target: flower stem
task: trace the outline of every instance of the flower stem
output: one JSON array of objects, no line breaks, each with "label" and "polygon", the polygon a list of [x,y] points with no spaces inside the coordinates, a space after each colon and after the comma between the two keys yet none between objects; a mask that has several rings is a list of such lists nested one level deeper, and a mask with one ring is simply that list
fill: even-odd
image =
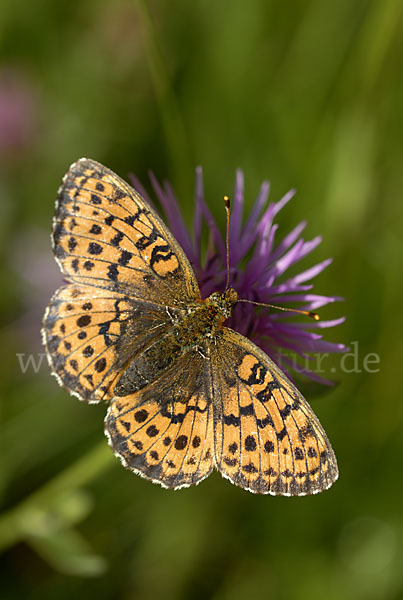
[{"label": "flower stem", "polygon": [[0,517],[0,550],[4,550],[27,536],[26,525],[29,521],[29,517],[32,511],[40,510],[45,511],[52,507],[52,503],[64,492],[74,490],[88,483],[95,478],[107,468],[111,467],[114,463],[114,457],[108,445],[103,440],[85,455],[68,467],[60,474],[33,493],[15,507],[11,509]]}]

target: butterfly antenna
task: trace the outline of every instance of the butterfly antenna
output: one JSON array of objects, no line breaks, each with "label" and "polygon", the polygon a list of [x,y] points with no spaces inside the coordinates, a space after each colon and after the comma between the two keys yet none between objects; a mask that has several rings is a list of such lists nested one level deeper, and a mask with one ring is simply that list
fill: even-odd
[{"label": "butterfly antenna", "polygon": [[229,286],[230,275],[229,260],[229,235],[230,213],[230,200],[228,196],[224,196],[224,200],[227,218],[226,219],[226,264],[227,274],[226,285],[225,290],[227,290]]},{"label": "butterfly antenna", "polygon": [[284,307],[276,305],[269,304],[257,302],[246,299],[239,299],[238,302],[243,302],[253,304],[258,306],[274,308],[275,309],[287,312],[292,312],[310,317],[317,321],[320,320],[319,314],[309,311],[298,309]]},{"label": "butterfly antenna", "polygon": [[[320,316],[317,313],[300,309],[289,308],[271,304],[262,303],[245,299],[238,299],[238,302],[243,302],[253,304],[259,306],[272,308],[283,311],[288,312],[292,312],[310,317],[317,321],[320,320]],[[229,235],[230,213],[230,200],[228,196],[224,196],[224,200],[227,217],[226,222],[226,263],[227,275],[225,291],[229,286],[230,275],[229,256]]]}]

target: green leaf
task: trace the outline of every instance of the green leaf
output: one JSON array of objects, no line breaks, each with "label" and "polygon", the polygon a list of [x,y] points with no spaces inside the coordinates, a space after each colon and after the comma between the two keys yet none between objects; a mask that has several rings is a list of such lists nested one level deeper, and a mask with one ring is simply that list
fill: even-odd
[{"label": "green leaf", "polygon": [[27,540],[31,547],[52,567],[56,570],[64,574],[75,575],[83,577],[95,577],[100,575],[106,571],[106,562],[102,557],[94,553],[86,541],[79,532],[73,529],[63,529],[54,532],[50,535],[44,536],[32,536]]}]

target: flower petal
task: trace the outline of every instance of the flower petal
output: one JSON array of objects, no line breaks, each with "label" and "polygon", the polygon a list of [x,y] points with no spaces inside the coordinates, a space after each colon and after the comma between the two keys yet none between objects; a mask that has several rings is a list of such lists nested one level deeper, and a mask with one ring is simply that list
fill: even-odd
[{"label": "flower petal", "polygon": [[282,255],[284,251],[288,249],[297,239],[306,226],[306,221],[303,221],[297,225],[283,240],[271,254],[271,259],[273,263],[276,260]]},{"label": "flower petal", "polygon": [[238,169],[236,172],[236,180],[233,201],[231,205],[231,216],[229,226],[229,248],[231,249],[230,256],[230,266],[233,266],[237,264],[242,256],[239,252],[240,250],[239,243],[243,212],[244,192],[244,178],[242,170]]},{"label": "flower petal", "polygon": [[260,191],[249,216],[243,229],[241,243],[244,256],[249,250],[256,238],[257,234],[258,219],[260,214],[268,199],[270,190],[270,183],[266,181],[261,185]]},{"label": "flower petal", "polygon": [[274,212],[275,210],[274,215],[277,215],[284,206],[294,197],[296,193],[296,189],[292,189],[286,193],[275,205]]},{"label": "flower petal", "polygon": [[330,258],[325,260],[295,276],[293,279],[296,284],[300,283],[314,278],[328,266],[332,263],[333,259]]},{"label": "flower petal", "polygon": [[204,194],[203,179],[203,174],[202,169],[199,165],[196,169],[195,198],[195,209],[193,226],[194,232],[195,247],[195,251],[197,258],[197,263],[200,268],[201,265],[201,246],[202,224],[202,210],[201,205],[203,201]]},{"label": "flower petal", "polygon": [[160,202],[168,219],[171,230],[177,240],[184,250],[188,257],[192,262],[194,258],[194,254],[192,242],[187,228],[185,224],[178,204],[172,189],[169,183],[165,181],[164,184],[164,192],[161,188],[153,173],[151,171],[150,176],[152,184]]}]

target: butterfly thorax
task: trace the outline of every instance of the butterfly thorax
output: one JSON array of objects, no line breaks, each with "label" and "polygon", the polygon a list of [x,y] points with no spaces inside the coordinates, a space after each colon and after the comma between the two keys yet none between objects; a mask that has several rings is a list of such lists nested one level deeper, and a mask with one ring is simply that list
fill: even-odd
[{"label": "butterfly thorax", "polygon": [[225,320],[231,316],[233,307],[238,299],[238,293],[231,288],[222,293],[216,292],[204,300],[196,302],[188,306],[186,313],[173,317],[173,326],[164,336],[158,337],[142,352],[134,358],[120,378],[115,386],[114,393],[119,396],[126,396],[146,386],[174,366],[179,357],[185,353],[193,350],[203,352],[218,334]]},{"label": "butterfly thorax", "polygon": [[175,328],[174,334],[181,346],[193,346],[198,344],[202,340],[214,337],[221,328],[226,319],[231,316],[233,307],[238,299],[238,293],[232,288],[223,293],[215,292],[204,300],[188,307],[187,314],[183,319],[179,319]]}]

